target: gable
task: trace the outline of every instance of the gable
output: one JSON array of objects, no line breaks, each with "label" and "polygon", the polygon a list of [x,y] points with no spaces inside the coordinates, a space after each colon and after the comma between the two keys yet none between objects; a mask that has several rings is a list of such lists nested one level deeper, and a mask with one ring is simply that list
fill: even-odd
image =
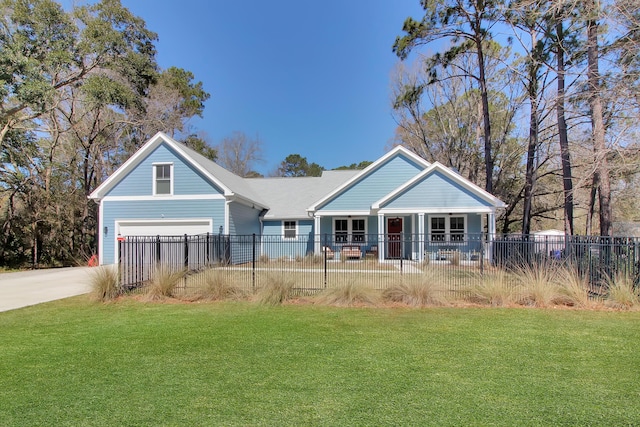
[{"label": "gable", "polygon": [[339,211],[360,210],[370,210],[372,203],[389,193],[422,171],[425,166],[403,152],[399,152],[374,169],[365,174],[319,206],[319,210]]},{"label": "gable", "polygon": [[125,176],[120,178],[105,196],[153,196],[153,165],[160,163],[173,163],[173,178],[174,190],[173,195],[221,195],[225,193],[220,188],[212,184],[201,172],[197,170],[174,149],[164,141],[159,144],[135,165]]},{"label": "gable", "polygon": [[463,178],[449,171],[445,171],[443,166],[435,163],[431,168],[375,204],[374,208],[385,210],[400,210],[405,209],[438,211],[436,210],[477,209],[485,208],[490,209],[503,205],[501,202]]}]

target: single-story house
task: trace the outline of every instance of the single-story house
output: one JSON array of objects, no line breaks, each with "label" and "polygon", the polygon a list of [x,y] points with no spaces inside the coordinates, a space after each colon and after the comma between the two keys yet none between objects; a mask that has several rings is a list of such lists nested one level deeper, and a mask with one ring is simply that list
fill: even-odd
[{"label": "single-story house", "polygon": [[[117,241],[128,236],[182,235],[207,233],[234,236],[255,234],[261,239],[278,239],[289,248],[291,255],[319,254],[327,250],[338,254],[344,246],[374,255],[381,261],[396,258],[422,260],[436,249],[453,245],[467,251],[478,251],[479,240],[473,241],[466,236],[487,232],[491,235],[495,232],[496,211],[505,207],[504,203],[457,173],[439,163],[430,163],[403,147],[397,146],[363,170],[324,171],[321,177],[280,178],[242,178],[230,172],[193,150],[159,132],[147,142],[89,196],[99,204],[99,258],[101,265],[118,262]],[[263,254],[269,256],[269,249],[263,246]]]}]

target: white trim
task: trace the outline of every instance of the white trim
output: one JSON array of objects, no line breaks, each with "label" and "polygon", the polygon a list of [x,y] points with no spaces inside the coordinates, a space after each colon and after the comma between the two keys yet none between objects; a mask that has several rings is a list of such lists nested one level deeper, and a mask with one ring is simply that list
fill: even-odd
[{"label": "white trim", "polygon": [[[467,242],[468,228],[468,215],[466,214],[443,215],[437,214],[427,215],[427,243],[437,245],[437,244],[458,243],[462,243]],[[444,218],[445,220],[444,241],[432,241],[432,230],[431,219],[433,218]],[[462,241],[450,241],[451,233],[451,218],[460,218],[464,218],[464,227],[462,235]]]},{"label": "white trim", "polygon": [[430,164],[429,162],[402,146],[398,145],[360,172],[334,190],[312,205],[306,210],[309,212],[313,212],[317,210],[319,206],[324,204],[348,188],[352,185],[379,168],[389,160],[397,155],[402,154],[410,158],[417,163],[427,168]]},{"label": "white trim", "polygon": [[169,200],[222,200],[226,199],[225,196],[219,194],[213,195],[203,194],[198,195],[186,195],[144,196],[106,196],[99,201],[115,202],[122,201],[146,201]]},{"label": "white trim", "polygon": [[[282,240],[287,241],[296,241],[298,240],[299,232],[299,224],[298,220],[284,219],[282,221],[281,219],[282,236]],[[295,225],[295,236],[293,237],[285,237],[285,222],[293,222]]]},{"label": "white trim", "polygon": [[114,256],[115,264],[119,264],[118,238],[121,234],[120,229],[122,224],[132,223],[151,224],[191,222],[208,222],[209,232],[213,233],[213,218],[164,218],[160,219],[154,218],[155,219],[137,218],[128,218],[126,219],[114,219],[114,231],[113,235],[114,245]]},{"label": "white trim", "polygon": [[223,234],[229,234],[230,232],[230,203],[231,203],[228,199],[225,203],[224,214],[224,229]]},{"label": "white trim", "polygon": [[385,231],[385,218],[383,214],[378,214],[378,259],[381,263],[385,258],[385,247],[386,242]]},{"label": "white trim", "polygon": [[319,254],[320,254],[321,246],[321,241],[320,243],[321,235],[320,230],[321,226],[321,222],[320,217],[316,216],[313,218],[314,222],[314,237],[315,241],[314,246],[314,253]]},{"label": "white trim", "polygon": [[357,210],[352,211],[319,211],[315,213],[315,216],[321,217],[328,216],[337,217],[337,216],[341,217],[354,216],[370,216],[372,215],[371,211],[367,210]]},{"label": "white trim", "polygon": [[[103,232],[104,228],[104,211],[103,200],[100,200],[98,209],[99,211],[99,217],[98,221],[99,227],[99,237],[100,235],[98,251],[99,263],[101,265],[105,264],[104,263],[104,245],[105,237]],[[115,234],[115,229],[113,231]]]},{"label": "white trim", "polygon": [[[155,163],[155,161],[152,165],[152,195],[155,197],[171,197],[174,193],[174,166],[173,162],[161,162]],[[157,166],[170,166],[169,177],[170,188],[169,189],[169,193],[157,194]]]},{"label": "white trim", "polygon": [[494,213],[496,209],[489,207],[480,208],[476,207],[457,207],[453,208],[417,208],[387,209],[380,209],[377,211],[379,214],[392,215],[396,214],[401,215],[418,213],[431,214],[450,214],[448,213],[461,214],[476,213],[480,214],[485,213]]},{"label": "white trim", "polygon": [[373,204],[371,209],[381,209],[381,206],[393,199],[405,191],[418,182],[426,178],[437,170],[441,172],[454,181],[458,183],[482,199],[491,204],[496,208],[505,208],[506,204],[494,196],[445,166],[438,162],[434,163],[405,183]]}]

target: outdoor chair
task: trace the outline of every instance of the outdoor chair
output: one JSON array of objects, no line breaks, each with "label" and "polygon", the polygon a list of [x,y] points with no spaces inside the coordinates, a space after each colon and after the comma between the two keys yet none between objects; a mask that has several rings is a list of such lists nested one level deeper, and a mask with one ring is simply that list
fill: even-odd
[{"label": "outdoor chair", "polygon": [[327,246],[323,246],[322,251],[323,252],[325,253],[326,257],[326,259],[330,260],[334,259],[335,254],[331,247]]},{"label": "outdoor chair", "polygon": [[352,259],[354,258],[361,259],[362,255],[362,252],[360,246],[343,246],[341,252],[341,257],[345,257],[342,259]]}]

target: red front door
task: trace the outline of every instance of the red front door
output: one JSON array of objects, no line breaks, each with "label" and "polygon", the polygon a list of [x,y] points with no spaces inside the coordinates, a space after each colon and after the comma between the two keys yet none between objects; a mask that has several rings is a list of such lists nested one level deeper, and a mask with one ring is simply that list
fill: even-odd
[{"label": "red front door", "polygon": [[402,243],[401,239],[402,235],[402,218],[387,218],[387,258],[401,258],[402,252],[401,247]]}]

